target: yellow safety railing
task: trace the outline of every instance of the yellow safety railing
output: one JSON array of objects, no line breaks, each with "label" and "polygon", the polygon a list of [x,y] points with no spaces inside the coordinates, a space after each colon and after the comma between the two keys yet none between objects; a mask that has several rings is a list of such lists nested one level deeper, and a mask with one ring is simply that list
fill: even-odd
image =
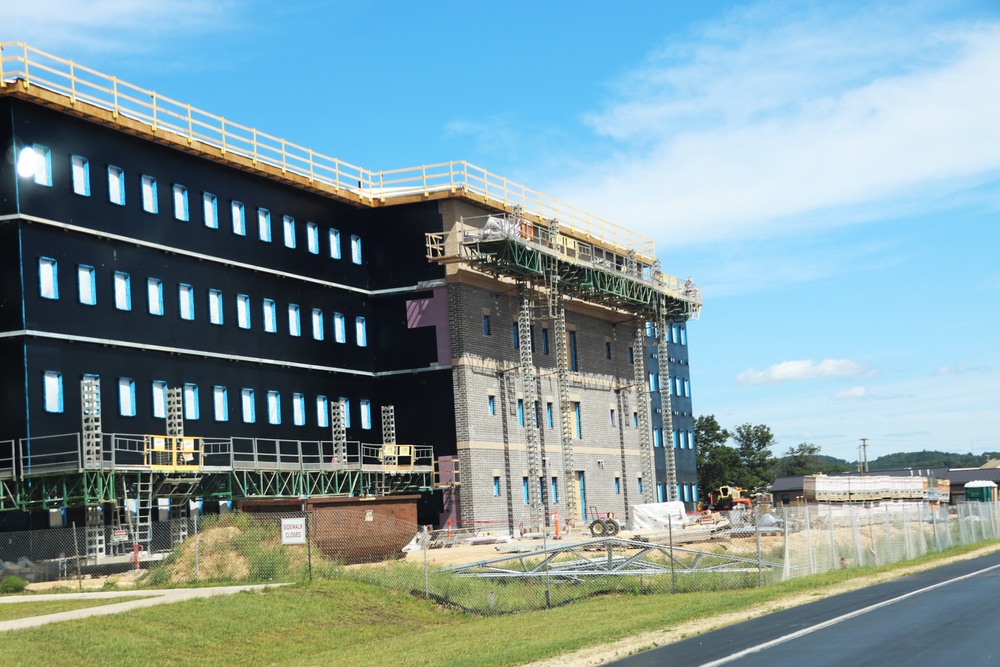
[{"label": "yellow safety railing", "polygon": [[34,48],[22,42],[2,42],[0,46],[0,89],[20,79],[28,90],[35,85],[66,96],[71,105],[82,102],[110,111],[114,119],[123,116],[148,124],[152,132],[172,133],[191,144],[195,142],[214,147],[223,155],[231,153],[307,178],[311,182],[337,191],[346,190],[370,201],[386,202],[397,197],[443,191],[462,191],[481,196],[500,205],[519,206],[526,212],[547,219],[558,219],[564,233],[579,235],[593,243],[632,249],[650,258],[656,255],[652,239],[463,161],[453,161],[394,170],[376,171],[363,168],[210,113]]},{"label": "yellow safety railing", "polygon": [[145,435],[143,443],[144,464],[156,470],[172,470],[179,471],[197,469],[199,464],[196,455],[200,454],[198,438],[188,437]]}]

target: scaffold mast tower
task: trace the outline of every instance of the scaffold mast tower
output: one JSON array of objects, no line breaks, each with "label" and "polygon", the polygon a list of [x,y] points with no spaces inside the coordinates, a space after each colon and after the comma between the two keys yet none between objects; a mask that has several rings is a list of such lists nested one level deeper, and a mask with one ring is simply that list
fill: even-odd
[{"label": "scaffold mast tower", "polygon": [[[525,410],[536,411],[535,371],[531,357],[530,334],[534,311],[530,295],[539,293],[545,298],[540,317],[552,320],[555,337],[561,443],[565,481],[565,500],[570,520],[580,516],[574,474],[572,434],[572,412],[568,388],[571,371],[565,315],[566,297],[603,306],[631,316],[635,323],[633,354],[643,502],[656,502],[656,485],[650,414],[650,398],[645,359],[647,323],[655,337],[665,433],[672,431],[667,328],[674,322],[697,318],[702,304],[701,289],[693,283],[663,274],[650,243],[623,229],[579,230],[562,226],[559,221],[525,213],[520,206],[512,206],[503,213],[461,219],[452,231],[426,234],[428,259],[446,264],[458,262],[498,278],[516,281],[521,301],[517,325],[520,342],[519,358]],[[537,481],[539,472],[539,449],[535,418],[525,418],[529,516],[534,529],[542,512]],[[666,446],[665,495],[667,500],[677,500],[676,468],[672,449]]]}]

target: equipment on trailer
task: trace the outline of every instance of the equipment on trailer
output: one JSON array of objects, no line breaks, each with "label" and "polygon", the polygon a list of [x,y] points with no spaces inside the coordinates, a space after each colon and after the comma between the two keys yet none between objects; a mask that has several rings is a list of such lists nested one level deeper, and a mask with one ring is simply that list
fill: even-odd
[{"label": "equipment on trailer", "polygon": [[714,511],[726,511],[741,507],[747,509],[752,509],[752,502],[744,493],[742,488],[734,486],[722,486],[718,490],[708,493],[708,509]]},{"label": "equipment on trailer", "polygon": [[596,518],[589,524],[589,529],[592,535],[596,537],[608,537],[617,535],[620,530],[620,526],[616,520],[615,514],[611,511],[607,512],[604,518],[601,518],[595,507],[591,507],[591,515]]}]

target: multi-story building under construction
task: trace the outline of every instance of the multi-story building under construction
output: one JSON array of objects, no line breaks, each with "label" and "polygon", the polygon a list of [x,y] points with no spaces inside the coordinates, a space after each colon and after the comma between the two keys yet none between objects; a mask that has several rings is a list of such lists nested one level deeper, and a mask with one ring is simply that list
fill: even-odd
[{"label": "multi-story building under construction", "polygon": [[580,523],[592,509],[624,516],[634,503],[697,499],[685,325],[702,306],[698,287],[663,272],[650,240],[461,161],[384,172],[361,168],[16,43],[6,43],[0,66],[0,253],[0,354],[5,371],[0,390],[0,520],[13,525],[60,513],[86,525],[111,524],[124,508],[148,525],[157,507],[189,508],[192,499],[223,503],[289,498],[360,498],[422,493],[420,522],[533,528],[559,520]]}]

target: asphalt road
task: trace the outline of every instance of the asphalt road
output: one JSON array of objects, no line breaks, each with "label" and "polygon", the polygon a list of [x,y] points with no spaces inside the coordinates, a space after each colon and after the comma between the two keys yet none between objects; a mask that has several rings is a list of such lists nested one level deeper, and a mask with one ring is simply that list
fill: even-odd
[{"label": "asphalt road", "polygon": [[965,667],[992,666],[1000,663],[1000,551],[977,558],[960,562],[772,614],[608,663],[616,667],[699,666],[732,665],[742,667],[908,666],[914,667],[951,665]]}]

